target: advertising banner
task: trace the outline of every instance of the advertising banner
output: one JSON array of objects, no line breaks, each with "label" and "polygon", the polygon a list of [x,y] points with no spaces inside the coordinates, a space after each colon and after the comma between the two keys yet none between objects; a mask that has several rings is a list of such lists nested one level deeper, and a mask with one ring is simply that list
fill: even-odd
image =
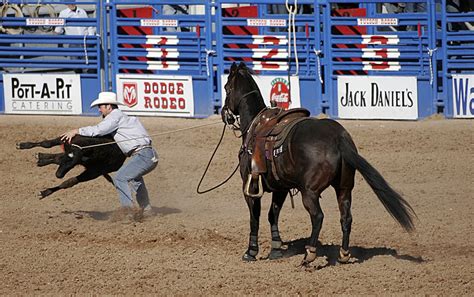
[{"label": "advertising banner", "polygon": [[80,75],[76,74],[3,74],[4,86],[5,110],[5,114],[39,114],[62,115],[78,115],[82,113],[81,92],[81,88]]},{"label": "advertising banner", "polygon": [[192,76],[175,76],[153,75],[120,74],[116,76],[117,82],[117,92],[118,100],[126,105],[120,108],[128,114],[139,115],[154,115],[163,116],[190,117],[194,116],[194,104]]},{"label": "advertising banner", "polygon": [[453,109],[453,118],[474,118],[474,75],[453,74],[452,77],[453,101],[452,99]]},{"label": "advertising banner", "polygon": [[418,118],[418,106],[417,83],[416,77],[396,76],[338,76],[337,81],[338,110],[339,118],[344,119],[391,119],[414,120]]},{"label": "advertising banner", "polygon": [[[290,76],[290,84],[287,75],[280,76],[253,76],[259,88],[266,105],[271,107],[270,101],[274,101],[279,108],[287,109],[301,107],[300,98],[299,78],[296,76]],[[223,75],[221,81],[223,82],[221,91],[222,97],[222,102],[225,102],[226,93],[224,89],[224,86],[227,81],[227,75]],[[291,97],[290,94],[290,89],[291,91]]]}]

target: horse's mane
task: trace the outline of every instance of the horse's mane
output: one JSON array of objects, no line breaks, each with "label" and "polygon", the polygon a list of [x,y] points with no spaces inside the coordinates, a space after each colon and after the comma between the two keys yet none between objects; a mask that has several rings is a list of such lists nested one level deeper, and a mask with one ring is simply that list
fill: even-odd
[{"label": "horse's mane", "polygon": [[256,74],[254,70],[248,67],[247,66],[245,63],[240,63],[238,68],[243,71],[246,72],[247,75],[254,75]]},{"label": "horse's mane", "polygon": [[253,87],[259,90],[260,93],[260,90],[258,86],[252,75],[257,75],[255,71],[247,66],[245,63],[241,62],[238,67],[238,71],[236,71],[246,79],[251,82],[252,82]]}]

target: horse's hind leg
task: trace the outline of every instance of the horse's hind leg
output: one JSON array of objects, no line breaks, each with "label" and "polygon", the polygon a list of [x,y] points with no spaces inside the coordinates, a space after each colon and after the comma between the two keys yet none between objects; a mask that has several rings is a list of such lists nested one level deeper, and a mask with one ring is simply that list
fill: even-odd
[{"label": "horse's hind leg", "polygon": [[45,140],[40,142],[21,142],[16,144],[16,148],[19,149],[30,149],[36,147],[50,148],[54,146],[60,145],[62,143],[60,138],[59,137],[54,139],[49,140]]},{"label": "horse's hind leg", "polygon": [[246,201],[249,209],[250,215],[250,227],[251,231],[250,232],[248,248],[244,255],[242,256],[242,260],[247,261],[256,261],[256,256],[259,251],[258,240],[259,224],[259,220],[261,209],[261,198],[253,198],[248,196],[244,196]]},{"label": "horse's hind leg", "polygon": [[309,212],[311,220],[312,226],[312,230],[310,239],[309,243],[306,247],[306,253],[301,265],[305,266],[312,262],[316,259],[316,249],[321,228],[323,223],[324,215],[320,206],[319,198],[320,196],[320,192],[307,189],[307,190],[302,191],[302,199],[305,209]]},{"label": "horse's hind leg", "polygon": [[341,263],[346,263],[350,260],[349,245],[352,221],[351,207],[352,199],[352,191],[354,187],[354,182],[355,170],[349,167],[343,163],[342,167],[341,176],[339,184],[334,186],[336,192],[339,210],[340,212],[340,220],[342,232],[342,244],[340,250],[338,261]]},{"label": "horse's hind leg", "polygon": [[351,206],[352,197],[351,195],[352,189],[336,189],[338,203],[340,214],[340,220],[342,232],[343,234],[342,239],[342,243],[338,259],[339,263],[346,263],[350,260],[349,245],[350,237],[352,221]]},{"label": "horse's hind leg", "polygon": [[288,193],[288,192],[284,191],[282,192],[273,192],[272,197],[272,204],[269,211],[268,216],[268,220],[270,224],[272,240],[271,245],[271,251],[269,255],[269,260],[281,258],[283,256],[282,245],[282,241],[280,237],[278,225],[278,221],[280,212],[284,202]]}]

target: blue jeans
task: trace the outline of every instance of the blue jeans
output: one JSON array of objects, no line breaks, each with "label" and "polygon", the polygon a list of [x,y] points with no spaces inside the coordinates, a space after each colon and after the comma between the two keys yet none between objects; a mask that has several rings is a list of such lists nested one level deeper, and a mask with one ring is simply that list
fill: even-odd
[{"label": "blue jeans", "polygon": [[117,172],[114,178],[114,184],[118,192],[122,207],[133,207],[133,200],[131,191],[133,190],[136,194],[136,196],[139,207],[144,208],[150,205],[148,194],[144,181],[143,176],[155,169],[158,163],[158,155],[152,147],[139,150],[139,151],[131,156],[130,160],[123,165]]}]

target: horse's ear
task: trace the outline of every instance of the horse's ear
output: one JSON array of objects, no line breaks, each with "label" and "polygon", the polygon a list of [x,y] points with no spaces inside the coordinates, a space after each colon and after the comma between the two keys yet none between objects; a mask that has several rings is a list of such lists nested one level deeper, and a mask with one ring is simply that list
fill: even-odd
[{"label": "horse's ear", "polygon": [[244,62],[240,62],[239,67],[239,69],[246,69],[247,67],[245,63]]},{"label": "horse's ear", "polygon": [[230,73],[234,72],[236,70],[237,66],[238,65],[234,62],[233,62],[230,69]]}]

